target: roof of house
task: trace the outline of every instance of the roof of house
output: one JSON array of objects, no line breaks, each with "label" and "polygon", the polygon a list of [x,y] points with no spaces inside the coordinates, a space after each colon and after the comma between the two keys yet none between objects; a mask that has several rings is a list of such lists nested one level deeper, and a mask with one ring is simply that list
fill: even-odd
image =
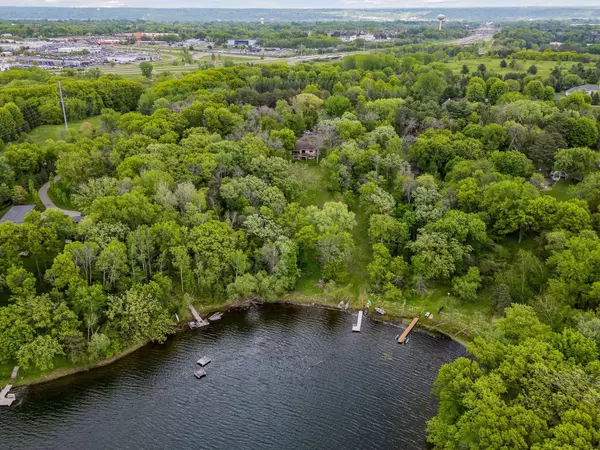
[{"label": "roof of house", "polygon": [[569,89],[565,92],[568,94],[574,92],[582,91],[584,90],[588,92],[596,91],[600,91],[600,86],[596,85],[580,85],[582,86],[577,86]]},{"label": "roof of house", "polygon": [[0,223],[9,222],[13,222],[18,224],[22,224],[26,215],[34,209],[36,205],[18,205],[10,208],[0,220]]}]

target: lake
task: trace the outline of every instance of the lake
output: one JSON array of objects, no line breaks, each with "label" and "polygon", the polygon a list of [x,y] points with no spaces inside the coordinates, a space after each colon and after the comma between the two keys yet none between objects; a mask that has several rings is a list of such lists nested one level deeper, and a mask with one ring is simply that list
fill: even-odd
[{"label": "lake", "polygon": [[[436,413],[436,403],[431,388],[441,365],[465,355],[465,347],[447,338],[414,331],[407,346],[393,341],[399,328],[365,319],[361,333],[352,333],[351,327],[357,316],[338,311],[283,305],[266,305],[246,311],[226,312],[222,320],[202,329],[177,334],[162,345],[150,345],[108,366],[40,385],[13,389],[19,401],[9,408],[0,408],[0,449],[163,449],[167,448],[188,449],[426,449],[425,437],[426,421]],[[209,356],[213,361],[205,367],[207,376],[199,380],[194,377],[196,362],[202,356]]]}]

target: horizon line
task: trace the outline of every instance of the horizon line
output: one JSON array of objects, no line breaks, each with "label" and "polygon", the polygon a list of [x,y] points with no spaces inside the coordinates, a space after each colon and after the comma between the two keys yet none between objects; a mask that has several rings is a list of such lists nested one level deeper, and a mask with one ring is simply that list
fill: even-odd
[{"label": "horizon line", "polygon": [[0,5],[0,8],[52,8],[93,9],[153,9],[176,10],[186,10],[191,9],[200,10],[225,9],[232,10],[350,10],[427,10],[444,8],[449,9],[483,10],[494,9],[543,9],[547,10],[552,9],[574,9],[578,8],[589,9],[600,9],[600,5],[596,6],[584,5],[577,5],[565,7],[555,6],[488,6],[484,7],[470,6],[457,6],[453,5],[445,6],[415,7],[379,7],[375,6],[369,7],[333,7],[329,8],[317,7],[289,7],[281,8],[221,7],[217,6],[213,7],[158,7],[146,6],[142,7],[136,6],[96,6],[51,5]]}]

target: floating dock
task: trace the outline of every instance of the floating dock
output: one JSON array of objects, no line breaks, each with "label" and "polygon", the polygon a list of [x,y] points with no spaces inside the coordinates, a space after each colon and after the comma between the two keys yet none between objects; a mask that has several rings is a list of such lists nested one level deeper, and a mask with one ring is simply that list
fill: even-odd
[{"label": "floating dock", "polygon": [[397,342],[401,344],[406,342],[408,337],[408,336],[420,318],[419,316],[418,316],[413,319],[409,325],[404,331],[398,340],[399,341]]},{"label": "floating dock", "polygon": [[211,360],[211,359],[207,357],[203,357],[197,361],[197,365],[198,364],[203,367],[212,361]]},{"label": "floating dock", "polygon": [[196,378],[199,379],[205,376],[206,376],[206,371],[203,369],[201,368],[197,370],[194,375],[195,375]]},{"label": "floating dock", "polygon": [[358,316],[357,322],[354,326],[353,324],[352,331],[355,332],[360,332],[361,328],[363,315],[363,310],[359,311]]},{"label": "floating dock", "polygon": [[11,406],[12,404],[16,399],[14,394],[9,394],[10,389],[11,391],[12,385],[8,384],[10,385],[6,385],[4,389],[0,392],[0,406]]}]

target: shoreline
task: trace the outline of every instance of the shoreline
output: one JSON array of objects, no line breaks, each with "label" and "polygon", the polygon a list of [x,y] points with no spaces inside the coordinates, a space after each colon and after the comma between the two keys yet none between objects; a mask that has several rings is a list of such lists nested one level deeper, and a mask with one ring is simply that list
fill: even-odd
[{"label": "shoreline", "polygon": [[[282,299],[272,301],[266,300],[261,301],[255,300],[248,300],[210,305],[198,306],[199,313],[204,316],[217,312],[225,313],[233,310],[246,309],[259,305],[265,304],[299,306],[310,308],[318,308],[346,312],[355,312],[364,308],[352,308],[347,311],[339,309],[323,296],[306,296],[298,291],[284,295]],[[45,374],[28,378],[24,378],[22,382],[14,379],[12,384],[16,388],[31,386],[56,380],[99,368],[109,365],[121,359],[150,344],[150,341],[134,345],[111,357],[97,362],[88,367],[59,368]],[[464,346],[472,339],[459,338],[450,331],[439,327],[434,322],[430,325],[421,320],[417,325],[417,331],[435,334],[444,336]],[[395,327],[406,326],[404,319],[409,320],[415,317],[407,314],[389,314],[383,316],[373,314],[369,314],[369,319]],[[187,320],[191,318],[191,314],[174,326],[174,334],[188,331]]]}]

